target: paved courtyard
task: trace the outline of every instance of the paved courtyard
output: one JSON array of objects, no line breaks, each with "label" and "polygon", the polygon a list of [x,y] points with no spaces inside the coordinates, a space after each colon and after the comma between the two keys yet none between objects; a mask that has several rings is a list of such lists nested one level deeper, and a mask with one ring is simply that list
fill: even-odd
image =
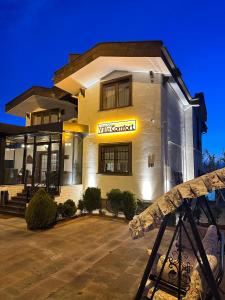
[{"label": "paved courtyard", "polygon": [[[128,230],[128,224],[124,221],[101,217],[84,217],[67,222],[45,231],[34,232],[28,231],[24,220],[20,218],[5,218],[0,216],[0,300],[19,299],[23,300],[42,299],[61,299],[96,299],[100,300],[127,299],[133,299],[143,272],[147,259],[145,249],[153,244],[157,230],[147,234],[144,238],[133,241],[130,237]],[[170,230],[166,232],[166,241],[162,244],[165,246],[172,233]]]}]

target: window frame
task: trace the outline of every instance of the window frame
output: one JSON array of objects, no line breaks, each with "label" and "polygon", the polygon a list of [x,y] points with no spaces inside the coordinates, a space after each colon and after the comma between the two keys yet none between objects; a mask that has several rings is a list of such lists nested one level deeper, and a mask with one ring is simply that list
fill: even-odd
[{"label": "window frame", "polygon": [[[132,75],[127,75],[122,77],[111,79],[112,80],[102,81],[100,84],[100,111],[105,111],[114,109],[118,109],[127,107],[132,106]],[[116,103],[115,107],[109,108],[105,108],[103,107],[104,95],[104,90],[103,90],[105,86],[115,86],[115,103]],[[128,81],[129,85],[129,104],[124,106],[118,106],[119,100],[119,85],[121,82],[125,82]]]},{"label": "window frame", "polygon": [[[121,142],[117,143],[103,143],[99,144],[98,151],[98,174],[116,176],[132,176],[132,142]],[[102,162],[101,158],[102,148],[105,147],[117,147],[119,146],[127,146],[128,148],[128,171],[127,173],[117,172],[104,172],[101,167],[102,167]],[[116,160],[114,156],[114,165]]]},{"label": "window frame", "polygon": [[[39,126],[45,124],[50,124],[52,123],[51,120],[51,115],[54,114],[58,116],[58,121],[53,123],[56,123],[60,122],[60,114],[59,109],[52,109],[48,110],[44,110],[36,112],[31,113],[31,125],[34,126]],[[34,121],[36,117],[41,117],[41,123],[39,124],[34,124]],[[43,120],[44,122],[44,117],[45,117],[48,116],[49,118],[49,123],[44,123]]]}]

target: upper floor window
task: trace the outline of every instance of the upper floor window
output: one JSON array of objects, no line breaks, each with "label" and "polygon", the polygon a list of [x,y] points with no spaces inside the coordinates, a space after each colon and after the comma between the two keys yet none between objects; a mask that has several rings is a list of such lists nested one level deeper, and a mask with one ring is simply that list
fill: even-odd
[{"label": "upper floor window", "polygon": [[43,111],[32,113],[32,125],[38,125],[51,123],[55,123],[59,122],[59,111],[57,110],[47,110]]},{"label": "upper floor window", "polygon": [[131,105],[132,103],[132,77],[130,76],[126,76],[126,77],[114,79],[103,83],[101,85],[101,99],[100,108],[101,110],[105,110],[122,107],[126,107]]}]

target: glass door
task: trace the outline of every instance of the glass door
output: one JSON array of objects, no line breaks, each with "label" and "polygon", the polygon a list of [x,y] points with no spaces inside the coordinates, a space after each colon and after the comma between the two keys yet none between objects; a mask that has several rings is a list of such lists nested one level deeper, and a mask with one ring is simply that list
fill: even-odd
[{"label": "glass door", "polygon": [[34,186],[41,186],[45,187],[47,186],[47,182],[48,164],[49,157],[48,153],[48,149],[49,145],[47,144],[40,144],[42,145],[37,145],[36,150],[35,157],[35,161],[34,180]]}]

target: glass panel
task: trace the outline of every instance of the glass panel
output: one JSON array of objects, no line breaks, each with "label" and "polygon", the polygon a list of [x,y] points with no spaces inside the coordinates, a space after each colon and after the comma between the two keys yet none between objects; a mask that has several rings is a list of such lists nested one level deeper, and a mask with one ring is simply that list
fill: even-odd
[{"label": "glass panel", "polygon": [[125,81],[127,82],[122,82],[117,85],[119,85],[118,90],[119,88],[118,97],[118,107],[122,107],[130,105],[130,85],[129,81]]},{"label": "glass panel", "polygon": [[50,140],[49,135],[44,135],[42,136],[37,136],[36,139],[36,143],[48,143]]},{"label": "glass panel", "polygon": [[114,145],[116,146],[111,145],[113,146],[101,146],[101,152],[100,171],[104,173],[122,173],[124,174],[129,172],[129,146],[127,145],[120,146]]},{"label": "glass panel", "polygon": [[128,166],[129,159],[128,146],[121,146],[117,148],[117,164],[116,166],[117,172],[122,173],[127,173],[129,171]]},{"label": "glass panel", "polygon": [[5,158],[4,156],[5,161],[4,178],[4,184],[22,184],[23,166],[24,144],[23,145],[24,137],[22,136],[13,136],[11,137],[7,137],[6,139]]},{"label": "glass panel", "polygon": [[34,115],[33,118],[33,125],[40,125],[41,123],[41,116],[39,115]]},{"label": "glass panel", "polygon": [[74,153],[73,158],[73,177],[72,175],[73,181],[72,179],[73,184],[81,184],[82,182],[82,155],[83,141],[82,137],[77,135],[78,136],[74,136],[74,142],[73,149]]},{"label": "glass panel", "polygon": [[30,135],[28,135],[27,138],[27,143],[32,144],[34,143],[34,137]]},{"label": "glass panel", "polygon": [[102,154],[103,168],[103,172],[114,172],[114,161],[115,155],[113,147],[103,147],[102,150]]},{"label": "glass panel", "polygon": [[32,179],[33,165],[33,152],[34,146],[32,145],[27,145],[27,149],[26,166],[26,172],[25,174],[26,178],[26,182],[29,187],[32,183]]},{"label": "glass panel", "polygon": [[59,134],[51,134],[51,139],[52,143],[54,141],[60,141],[61,137],[61,135]]},{"label": "glass panel", "polygon": [[63,181],[63,185],[71,185],[72,183],[72,170],[73,152],[73,134],[67,133],[65,133],[64,138],[65,142],[64,147],[64,164]]},{"label": "glass panel", "polygon": [[64,158],[64,164],[63,181],[63,185],[80,184],[82,183],[82,137],[78,136],[78,135],[66,133],[65,136]]},{"label": "glass panel", "polygon": [[51,116],[51,123],[57,123],[58,121],[58,114],[56,113],[52,113]]},{"label": "glass panel", "polygon": [[38,145],[36,151],[35,168],[34,181],[35,185],[44,186],[46,185],[47,168],[48,152],[48,146],[47,144],[45,145]]},{"label": "glass panel", "polygon": [[43,124],[47,124],[50,123],[50,116],[48,115],[44,115],[43,118]]},{"label": "glass panel", "polygon": [[59,143],[52,143],[51,150],[52,148],[51,155],[51,164],[49,178],[49,187],[53,188],[57,186],[58,186],[59,182]]},{"label": "glass panel", "polygon": [[103,87],[103,99],[102,108],[105,109],[115,108],[116,106],[116,86],[114,85],[108,85],[104,86]]}]

